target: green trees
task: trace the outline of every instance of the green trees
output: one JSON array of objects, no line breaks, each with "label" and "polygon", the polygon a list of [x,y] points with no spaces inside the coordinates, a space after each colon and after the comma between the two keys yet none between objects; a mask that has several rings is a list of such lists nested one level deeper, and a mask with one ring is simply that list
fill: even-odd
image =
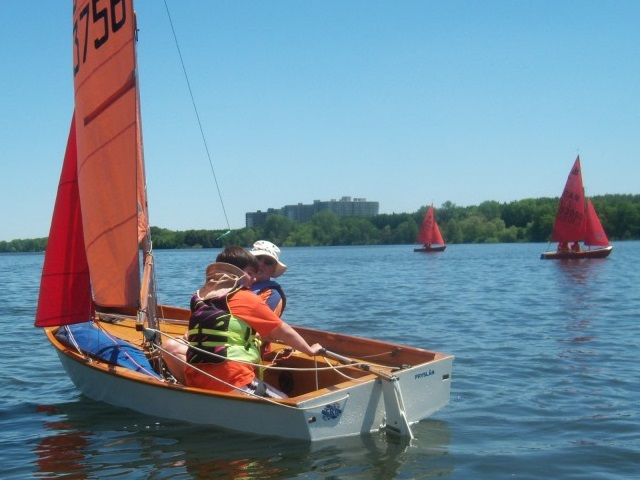
[{"label": "green trees", "polygon": [[[358,217],[339,217],[330,212],[321,212],[315,215],[310,222],[299,224],[288,218],[277,215],[269,215],[263,227],[244,228],[227,232],[223,230],[199,230],[175,231],[157,227],[151,227],[154,249],[188,248],[217,248],[231,244],[249,246],[259,239],[266,239],[283,246],[375,245],[380,244],[416,244],[418,230],[428,206],[423,206],[413,213],[383,214],[368,218]],[[447,244],[471,243],[547,242],[550,238],[559,198],[538,198],[502,203],[488,200],[476,206],[460,207],[449,201],[436,208],[436,218]],[[640,195],[603,195],[591,199],[610,240],[640,240]],[[44,251],[46,244],[46,238],[21,240],[0,241],[0,252],[31,252]]]},{"label": "green trees", "polygon": [[4,241],[0,241],[0,253],[9,253],[32,252],[36,252],[45,251],[47,238],[37,238],[35,239],[31,239]]},{"label": "green trees", "polygon": [[[502,203],[488,200],[476,206],[459,207],[449,200],[436,210],[436,218],[447,243],[490,243],[545,242],[549,240],[558,203],[558,198],[538,198]],[[257,236],[287,246],[369,245],[382,244],[416,244],[418,230],[428,206],[423,206],[414,213],[382,214],[370,218],[350,217],[339,217],[329,212],[322,212],[313,217],[307,224],[298,224],[276,216],[269,216],[264,227],[254,229]],[[591,198],[611,241],[640,239],[640,195],[608,195]],[[228,245],[232,238],[226,238],[224,243]]]}]

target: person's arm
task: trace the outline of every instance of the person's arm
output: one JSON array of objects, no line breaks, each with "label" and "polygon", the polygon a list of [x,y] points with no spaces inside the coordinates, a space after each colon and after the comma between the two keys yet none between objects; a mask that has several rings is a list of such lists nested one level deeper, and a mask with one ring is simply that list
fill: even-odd
[{"label": "person's arm", "polygon": [[317,355],[323,348],[320,344],[310,345],[289,325],[280,318],[255,294],[246,290],[241,290],[231,296],[228,302],[231,313],[246,322],[259,333],[264,339],[272,341],[280,340],[294,348],[308,355],[313,356]]},{"label": "person's arm", "polygon": [[295,349],[300,351],[308,355],[313,356],[317,355],[323,348],[320,344],[309,345],[289,324],[283,322],[280,326],[273,330],[267,339],[272,341],[281,340]]}]

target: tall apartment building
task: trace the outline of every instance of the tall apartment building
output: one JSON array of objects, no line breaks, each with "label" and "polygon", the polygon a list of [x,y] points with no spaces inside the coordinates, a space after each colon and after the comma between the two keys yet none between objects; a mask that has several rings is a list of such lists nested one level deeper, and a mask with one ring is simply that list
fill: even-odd
[{"label": "tall apartment building", "polygon": [[314,214],[323,211],[330,211],[334,213],[338,216],[373,216],[378,214],[379,210],[379,202],[368,201],[364,198],[352,198],[348,196],[344,196],[339,200],[334,199],[327,201],[314,200],[313,204],[306,204],[288,205],[278,209],[270,208],[265,212],[260,211],[254,212],[247,212],[245,216],[247,228],[254,227],[261,227],[265,222],[268,215],[277,214],[291,219],[299,223],[310,221]]}]

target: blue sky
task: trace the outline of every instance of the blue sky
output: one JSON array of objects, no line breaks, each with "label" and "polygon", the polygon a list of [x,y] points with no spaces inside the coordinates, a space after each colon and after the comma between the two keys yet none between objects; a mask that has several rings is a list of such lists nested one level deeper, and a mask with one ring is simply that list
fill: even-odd
[{"label": "blue sky", "polygon": [[[438,207],[447,200],[459,205],[559,195],[577,153],[581,156],[586,194],[639,193],[640,167],[640,1],[494,1],[360,0],[214,1],[167,0],[220,190],[219,196],[196,118],[163,0],[139,0],[136,4],[140,31],[138,48],[143,124],[151,225],[177,230],[244,227],[245,212],[349,196],[380,202],[380,213],[412,212],[431,203]],[[73,106],[71,60],[71,1],[23,0],[3,3],[0,24],[2,162],[0,178],[0,240],[47,236]]]}]

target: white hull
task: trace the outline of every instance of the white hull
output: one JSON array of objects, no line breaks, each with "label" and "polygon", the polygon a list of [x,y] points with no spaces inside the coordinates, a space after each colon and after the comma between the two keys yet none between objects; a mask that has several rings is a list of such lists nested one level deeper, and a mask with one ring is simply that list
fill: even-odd
[{"label": "white hull", "polygon": [[[239,394],[223,394],[162,381],[127,369],[97,362],[86,362],[81,356],[65,347],[49,334],[49,338],[55,346],[64,369],[81,392],[92,399],[127,408],[152,416],[178,420],[252,434],[275,436],[308,441],[316,441],[362,434],[377,431],[386,426],[393,433],[402,433],[402,422],[393,411],[385,408],[386,402],[394,403],[391,382],[373,374],[366,374],[356,381],[346,380],[342,383],[284,400],[272,402]],[[404,414],[409,424],[425,419],[447,404],[449,400],[453,355],[443,357],[396,373]],[[387,426],[386,409],[390,412]]]}]

